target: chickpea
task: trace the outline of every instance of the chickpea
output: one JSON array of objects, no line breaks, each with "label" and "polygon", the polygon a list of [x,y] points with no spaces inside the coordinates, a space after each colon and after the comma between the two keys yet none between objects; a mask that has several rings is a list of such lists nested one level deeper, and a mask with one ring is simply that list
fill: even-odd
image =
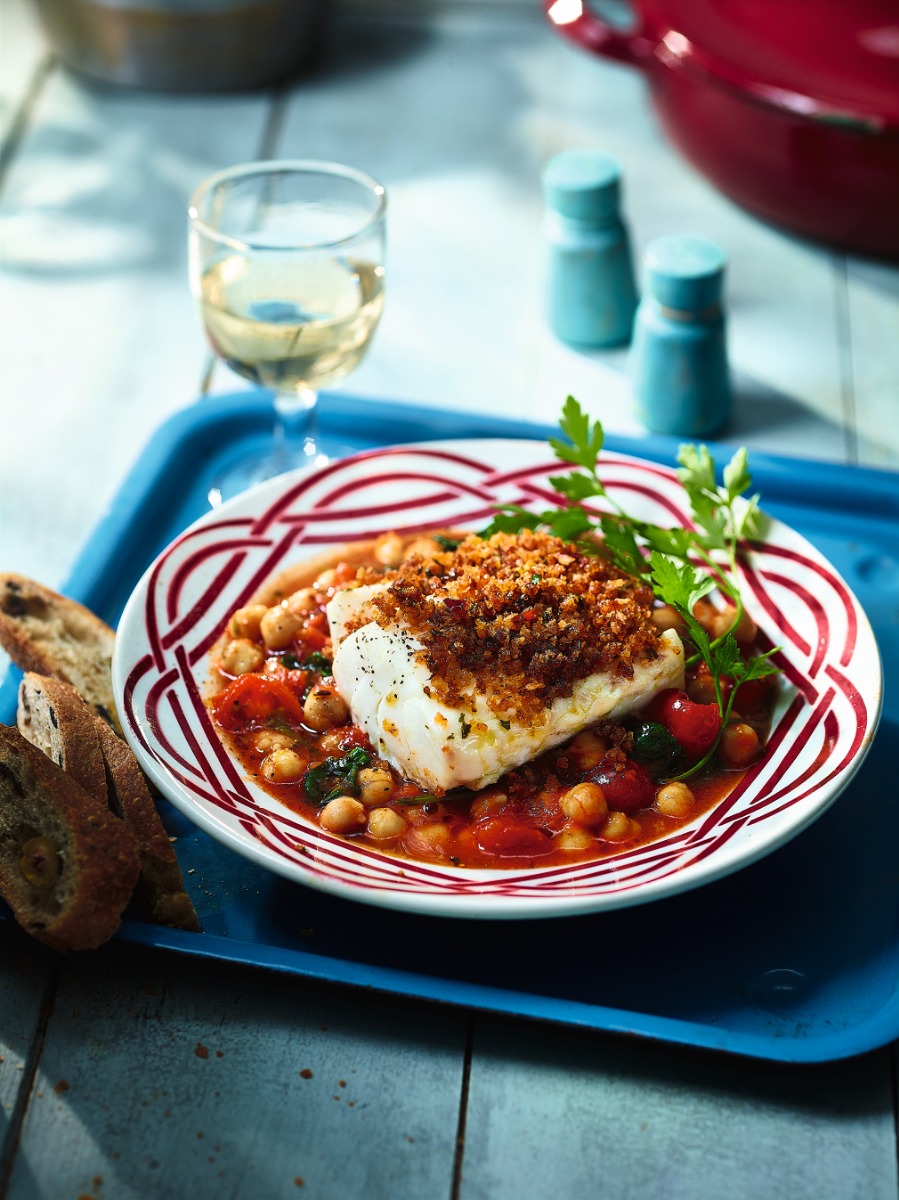
[{"label": "chickpea", "polygon": [[336,755],[342,752],[342,748],[341,743],[346,734],[346,730],[342,728],[338,728],[323,733],[319,739],[319,744],[321,748],[327,756],[331,756]]},{"label": "chickpea", "polygon": [[595,837],[580,826],[575,825],[563,829],[554,840],[555,847],[563,851],[578,851],[587,849],[595,844]]},{"label": "chickpea", "polygon": [[349,713],[348,706],[333,686],[321,683],[313,687],[306,698],[303,708],[305,724],[318,732],[323,732],[346,723]]},{"label": "chickpea", "polygon": [[683,817],[688,815],[693,807],[695,800],[692,790],[683,782],[675,782],[661,787],[656,795],[655,808],[662,814],[673,817]]},{"label": "chickpea", "polygon": [[755,731],[759,738],[760,744],[769,727],[770,721],[769,716],[766,714],[759,716],[754,715],[750,716],[741,715],[732,710],[731,715],[731,720],[748,725]]},{"label": "chickpea", "polygon": [[431,859],[445,859],[449,857],[451,848],[452,836],[449,827],[443,824],[428,824],[409,828],[404,835],[404,843],[408,852],[416,857]]},{"label": "chickpea", "polygon": [[254,736],[254,746],[259,753],[268,754],[273,751],[285,749],[292,747],[294,739],[289,734],[271,730],[258,730]]},{"label": "chickpea", "polygon": [[475,820],[488,816],[500,810],[508,802],[508,796],[502,792],[488,790],[480,794],[472,803],[470,807],[470,816]]},{"label": "chickpea", "polygon": [[260,633],[267,647],[272,650],[281,650],[290,645],[301,628],[303,623],[302,618],[291,612],[281,604],[268,609],[260,621]]},{"label": "chickpea", "polygon": [[599,836],[606,841],[622,842],[631,840],[639,834],[640,827],[639,822],[618,811],[612,811],[601,828]]},{"label": "chickpea", "polygon": [[409,807],[406,812],[407,821],[411,826],[424,826],[442,822],[446,816],[447,812],[445,805],[435,798],[420,799],[415,805]]},{"label": "chickpea", "polygon": [[319,605],[314,589],[308,587],[300,589],[289,596],[285,602],[287,611],[293,614],[308,614],[316,610]]},{"label": "chickpea", "polygon": [[567,755],[577,770],[585,771],[598,767],[609,747],[609,740],[594,729],[587,729],[576,735],[567,748]]},{"label": "chickpea", "polygon": [[714,636],[714,627],[718,617],[718,611],[712,602],[706,598],[702,598],[696,602],[693,608],[693,615],[706,631]]},{"label": "chickpea", "polygon": [[687,693],[689,698],[696,703],[707,704],[716,702],[715,682],[713,676],[709,674],[700,674],[687,686]]},{"label": "chickpea", "polygon": [[755,728],[744,722],[731,722],[723,731],[719,748],[722,759],[727,766],[738,768],[747,766],[757,755],[759,748],[759,738]]},{"label": "chickpea", "polygon": [[270,783],[287,783],[297,781],[303,774],[308,764],[308,758],[291,748],[279,748],[273,750],[263,761],[261,768],[264,778]]},{"label": "chickpea", "polygon": [[316,591],[322,591],[335,586],[338,582],[338,574],[335,569],[329,568],[322,573],[314,582],[313,587]]},{"label": "chickpea", "polygon": [[576,824],[589,827],[598,824],[607,818],[609,810],[603,790],[597,783],[583,782],[570,789],[561,797],[560,806],[566,817]]},{"label": "chickpea", "polygon": [[322,827],[331,833],[345,833],[362,827],[366,822],[365,809],[361,803],[349,796],[339,796],[328,802],[321,811],[319,819]]},{"label": "chickpea", "polygon": [[683,618],[673,606],[664,604],[653,609],[651,616],[651,620],[656,629],[662,632],[673,629],[682,635],[686,630],[686,624]]},{"label": "chickpea", "polygon": [[[732,632],[739,645],[744,648],[751,646],[755,641],[758,630],[757,624],[748,613],[744,611],[739,622]],[[734,614],[733,609],[728,609],[719,614],[717,626],[718,630],[715,636],[723,636],[730,628],[733,622]]]},{"label": "chickpea", "polygon": [[751,615],[745,609],[733,633],[735,638],[742,648],[747,648],[755,642],[758,632],[758,625]]},{"label": "chickpea", "polygon": [[359,788],[359,797],[364,806],[369,808],[386,803],[391,798],[394,788],[394,780],[390,771],[379,768],[369,768],[359,770],[356,777]]},{"label": "chickpea", "polygon": [[387,567],[398,567],[403,559],[403,540],[394,532],[389,532],[382,535],[376,540],[373,552],[376,560]]},{"label": "chickpea", "polygon": [[415,539],[406,547],[403,557],[408,558],[415,554],[425,558],[430,557],[442,551],[442,547],[434,538],[427,536],[423,536]]},{"label": "chickpea", "polygon": [[264,653],[257,645],[245,638],[237,638],[227,644],[222,653],[220,663],[222,670],[231,675],[238,676],[252,672],[262,665],[265,659]]},{"label": "chickpea", "polygon": [[235,637],[253,639],[258,639],[260,635],[260,621],[267,611],[267,606],[260,604],[256,604],[237,609],[231,617],[230,628]]},{"label": "chickpea", "polygon": [[391,840],[400,836],[406,830],[406,823],[401,814],[392,809],[384,807],[372,808],[368,815],[367,831],[370,836],[379,840]]}]

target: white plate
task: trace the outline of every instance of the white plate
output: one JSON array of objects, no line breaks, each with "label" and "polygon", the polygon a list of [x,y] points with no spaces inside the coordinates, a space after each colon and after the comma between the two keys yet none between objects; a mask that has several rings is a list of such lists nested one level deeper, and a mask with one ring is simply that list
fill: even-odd
[{"label": "white plate", "polygon": [[[871,743],[881,706],[881,662],[868,621],[845,581],[806,540],[775,521],[764,544],[745,555],[741,590],[766,639],[782,648],[778,660],[786,678],[766,755],[719,806],[656,842],[622,850],[598,861],[526,870],[471,870],[397,859],[323,831],[284,807],[249,781],[216,735],[203,702],[208,674],[207,654],[229,615],[276,572],[326,548],[391,530],[408,531],[437,526],[484,527],[497,504],[554,505],[557,498],[546,479],[561,469],[544,442],[486,440],[439,442],[371,451],[310,473],[281,476],[234,499],[195,523],[160,555],[132,594],[119,626],[113,670],[116,699],[128,739],[145,770],[167,797],[202,829],[238,853],[290,879],[338,895],[396,909],[457,917],[504,918],[561,916],[609,909],[666,897],[727,875],[783,845],[823,813],[852,779]],[[604,453],[600,473],[608,490],[632,515],[666,525],[685,522],[689,511],[674,472],[651,462]]]}]

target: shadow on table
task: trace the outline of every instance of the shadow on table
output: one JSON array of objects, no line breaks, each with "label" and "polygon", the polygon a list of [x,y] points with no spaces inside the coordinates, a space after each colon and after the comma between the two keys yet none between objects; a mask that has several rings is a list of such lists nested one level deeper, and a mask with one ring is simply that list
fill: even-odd
[{"label": "shadow on table", "polygon": [[764,446],[769,438],[771,450],[796,454],[845,461],[849,433],[841,422],[824,413],[810,410],[809,405],[743,372],[734,372],[733,421],[723,436],[730,442],[742,443],[751,441]]}]

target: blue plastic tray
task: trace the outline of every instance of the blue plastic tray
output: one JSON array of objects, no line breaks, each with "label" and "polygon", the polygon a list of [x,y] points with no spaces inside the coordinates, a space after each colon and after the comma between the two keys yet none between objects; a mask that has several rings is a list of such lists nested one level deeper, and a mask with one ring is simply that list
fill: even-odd
[{"label": "blue plastic tray", "polygon": [[[883,718],[874,746],[850,789],[812,828],[766,859],[721,882],[672,899],[601,915],[561,920],[475,923],[398,914],[332,898],[273,876],[223,848],[168,806],[164,812],[205,930],[200,936],[126,921],[120,935],[125,940],[332,981],[590,1028],[623,1032],[767,1059],[823,1062],[881,1046],[899,1034],[899,791],[893,759],[899,713],[891,685],[899,673],[899,475],[753,454],[753,475],[766,509],[805,534],[840,570],[859,596],[878,635],[888,684]],[[218,465],[271,433],[270,404],[263,393],[246,393],[200,402],[172,418],[155,434],[79,557],[64,590],[114,624],[131,590],[154,556],[206,508],[206,493]],[[328,395],[321,403],[320,439],[366,449],[372,445],[450,437],[548,437],[549,426]],[[608,439],[609,448],[673,464],[678,446],[671,438]],[[13,720],[18,672],[11,671],[0,690],[0,720]]]}]

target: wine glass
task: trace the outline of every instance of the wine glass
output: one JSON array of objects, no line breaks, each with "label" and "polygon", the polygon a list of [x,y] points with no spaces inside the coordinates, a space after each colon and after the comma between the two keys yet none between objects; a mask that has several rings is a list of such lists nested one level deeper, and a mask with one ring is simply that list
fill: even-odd
[{"label": "wine glass", "polygon": [[288,470],[319,465],[329,461],[314,441],[314,417],[318,390],[345,377],[362,359],[384,307],[385,187],[362,171],[336,163],[304,160],[260,162],[233,167],[210,176],[198,188],[189,205],[189,255],[191,288],[199,303],[207,338],[215,354],[241,376],[273,391],[276,436],[268,450],[230,463],[210,488],[209,499],[214,505],[256,483]]}]

